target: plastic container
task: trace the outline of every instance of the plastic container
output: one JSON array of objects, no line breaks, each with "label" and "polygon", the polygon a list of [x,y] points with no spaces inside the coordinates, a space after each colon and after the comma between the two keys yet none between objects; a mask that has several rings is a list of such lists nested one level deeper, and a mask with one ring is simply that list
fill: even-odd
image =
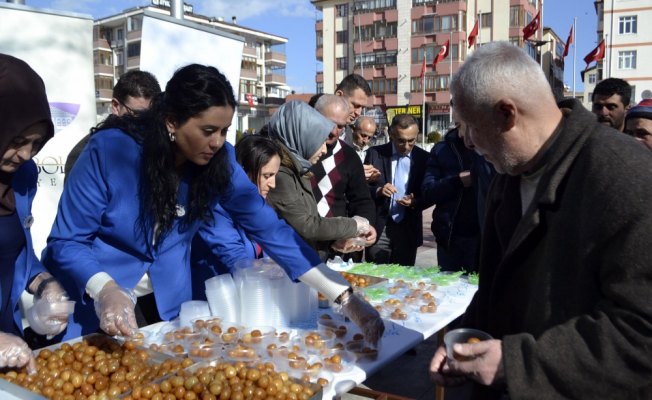
[{"label": "plastic container", "polygon": [[469,328],[462,328],[458,329],[452,330],[445,334],[444,341],[447,352],[447,357],[450,359],[455,359],[459,361],[465,361],[469,359],[456,353],[453,350],[453,345],[457,343],[472,343],[492,339],[491,335],[483,331]]},{"label": "plastic container", "polygon": [[239,295],[233,277],[229,274],[223,274],[211,278],[205,281],[205,291],[211,314],[227,320],[236,321],[240,320],[240,302]]},{"label": "plastic container", "polygon": [[357,359],[355,353],[346,350],[336,349],[331,349],[326,351],[321,352],[320,357],[322,360],[325,369],[335,374],[340,373],[345,373],[351,371]]},{"label": "plastic container", "polygon": [[180,327],[191,326],[191,321],[195,319],[209,315],[211,315],[209,307],[207,301],[188,301],[181,304],[180,313],[179,312]]},{"label": "plastic container", "polygon": [[317,354],[324,350],[332,348],[335,341],[335,334],[332,332],[323,331],[323,332],[312,330],[304,333],[301,337],[301,343],[304,348],[308,353],[313,354]]}]

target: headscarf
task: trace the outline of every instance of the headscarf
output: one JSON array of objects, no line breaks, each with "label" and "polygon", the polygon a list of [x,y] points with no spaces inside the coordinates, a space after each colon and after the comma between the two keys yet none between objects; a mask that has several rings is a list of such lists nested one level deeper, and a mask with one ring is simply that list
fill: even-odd
[{"label": "headscarf", "polygon": [[[40,122],[47,122],[48,126],[47,134],[42,143],[45,144],[54,134],[54,128],[52,123],[49,105],[42,79],[28,64],[21,60],[5,54],[0,54],[0,156],[4,155],[13,138],[29,127]],[[11,215],[15,210],[15,198],[12,187],[13,174],[0,173],[0,216]]]},{"label": "headscarf", "polygon": [[301,101],[290,101],[281,106],[276,113],[272,116],[268,126],[268,136],[281,142],[297,160],[303,169],[300,173],[304,173],[312,166],[308,159],[317,152],[317,151],[327,139],[336,124],[326,118],[306,103]]}]

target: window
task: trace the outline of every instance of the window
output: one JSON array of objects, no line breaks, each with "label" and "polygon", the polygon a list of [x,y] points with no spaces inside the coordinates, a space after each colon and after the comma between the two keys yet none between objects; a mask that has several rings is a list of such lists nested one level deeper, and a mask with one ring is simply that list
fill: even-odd
[{"label": "window", "polygon": [[317,82],[316,85],[316,93],[318,94],[322,94],[324,92],[323,83],[324,82]]},{"label": "window", "polygon": [[348,43],[348,31],[339,31],[337,32],[336,33],[336,43]]},{"label": "window", "polygon": [[378,78],[370,82],[370,86],[374,95],[396,94],[397,90],[397,79],[388,79]]},{"label": "window", "polygon": [[519,27],[522,25],[521,22],[522,9],[521,6],[515,5],[517,6],[510,6],[510,27]]},{"label": "window", "polygon": [[396,8],[396,0],[362,0],[360,1],[356,1],[354,5],[354,12],[366,12],[376,10],[392,8]]},{"label": "window", "polygon": [[637,16],[624,16],[619,18],[619,34],[633,34],[637,33]]},{"label": "window", "polygon": [[420,19],[412,21],[412,34],[430,34],[436,32],[444,32],[457,31],[459,30],[458,23],[458,15],[451,15],[447,16],[427,16]]},{"label": "window", "polygon": [[113,77],[97,76],[95,78],[95,86],[96,90],[100,90],[104,89],[109,90],[113,89]]},{"label": "window", "polygon": [[128,18],[128,31],[130,32],[134,31],[141,30],[142,24],[142,16],[133,16]]},{"label": "window", "polygon": [[346,57],[336,58],[336,68],[339,70],[348,70],[348,58]]},{"label": "window", "polygon": [[117,34],[116,34],[118,42],[124,40],[124,30],[121,28],[116,30]]},{"label": "window", "polygon": [[365,65],[395,65],[397,58],[397,51],[383,51],[379,52],[358,54],[355,57],[355,65],[359,67],[361,60]]},{"label": "window", "polygon": [[134,57],[139,57],[141,53],[141,42],[132,42],[134,43],[129,43],[127,47],[127,55],[129,58]]},{"label": "window", "polygon": [[631,51],[618,51],[618,69],[636,69],[636,51],[635,50]]},{"label": "window", "polygon": [[509,38],[509,42],[514,45],[516,46],[520,46],[521,41],[521,37],[519,36],[513,36]]},{"label": "window", "polygon": [[[448,74],[442,75],[430,75],[426,74],[424,77],[425,92],[445,91],[448,90],[449,76]],[[421,81],[420,77],[412,77],[410,83],[412,92],[419,92],[422,90]]]},{"label": "window", "polygon": [[348,15],[348,3],[344,3],[346,4],[340,4],[336,5],[336,16],[339,17],[347,17]]},{"label": "window", "polygon": [[595,84],[596,82],[596,76],[595,74],[591,74],[590,76],[589,74],[589,84]]},{"label": "window", "polygon": [[321,31],[317,33],[316,38],[316,47],[318,48],[322,48],[323,46],[323,34]]},{"label": "window", "polygon": [[491,28],[492,26],[492,13],[482,13],[481,16],[481,26],[484,28]]}]

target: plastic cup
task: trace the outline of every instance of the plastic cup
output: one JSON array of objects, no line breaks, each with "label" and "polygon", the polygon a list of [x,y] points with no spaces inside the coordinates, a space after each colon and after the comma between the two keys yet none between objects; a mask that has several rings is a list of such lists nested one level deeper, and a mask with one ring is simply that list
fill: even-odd
[{"label": "plastic cup", "polygon": [[211,314],[207,301],[188,301],[181,304],[180,312],[179,317],[181,326],[192,326],[191,321],[197,318],[203,317]]},{"label": "plastic cup", "polygon": [[454,359],[460,361],[467,361],[467,358],[453,352],[453,345],[459,343],[463,344],[466,343],[473,343],[479,341],[489,340],[493,338],[487,333],[480,330],[469,328],[459,328],[461,329],[450,330],[444,337],[444,341],[447,352],[447,357],[450,359]]}]

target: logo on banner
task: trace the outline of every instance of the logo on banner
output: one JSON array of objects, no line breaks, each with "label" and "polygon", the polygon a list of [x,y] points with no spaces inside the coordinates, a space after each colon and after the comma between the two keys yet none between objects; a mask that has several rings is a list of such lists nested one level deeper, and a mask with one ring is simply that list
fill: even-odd
[{"label": "logo on banner", "polygon": [[80,108],[80,104],[66,103],[59,103],[51,102],[50,104],[49,102],[52,119],[54,125],[55,133],[57,133],[65,128],[70,125],[77,116]]}]

